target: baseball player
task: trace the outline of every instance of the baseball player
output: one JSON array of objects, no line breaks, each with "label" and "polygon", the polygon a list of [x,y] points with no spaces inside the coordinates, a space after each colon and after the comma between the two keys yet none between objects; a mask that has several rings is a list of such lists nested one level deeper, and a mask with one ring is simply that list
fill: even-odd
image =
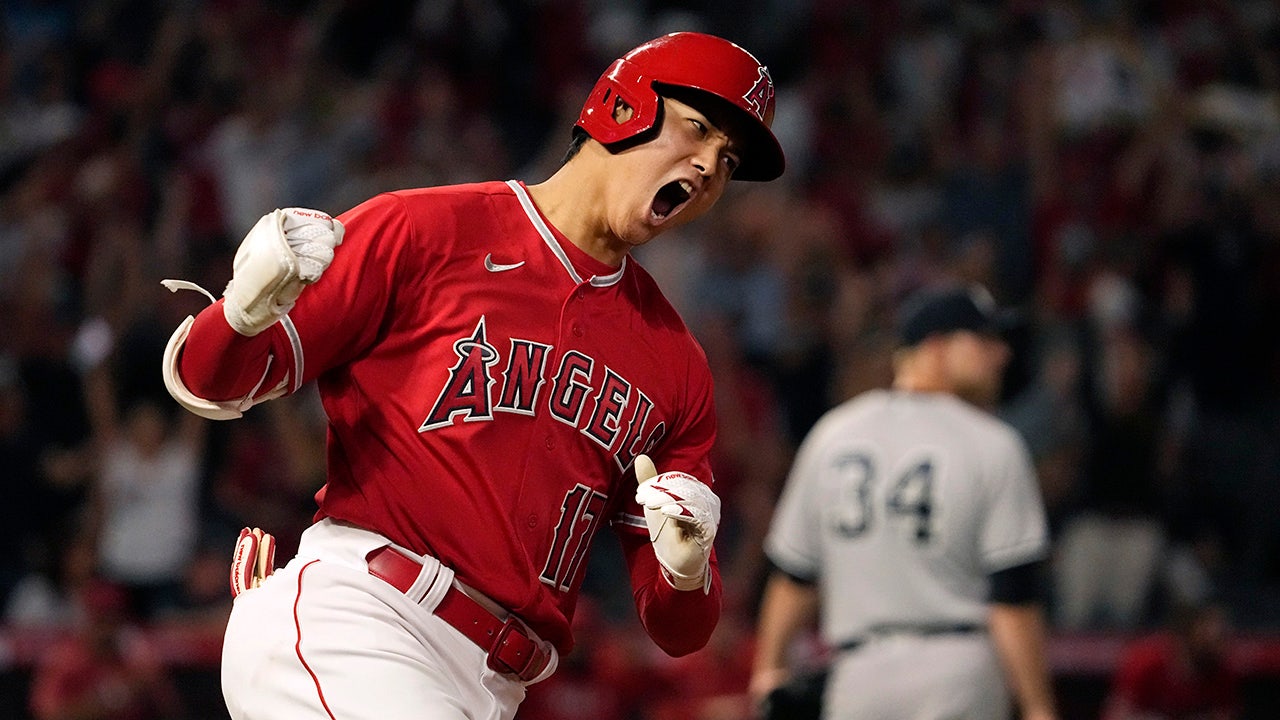
[{"label": "baseball player", "polygon": [[1000,320],[989,295],[979,288],[950,288],[919,295],[903,307],[892,389],[868,391],[825,414],[802,442],[766,539],[765,551],[776,569],[768,582],[760,611],[758,645],[750,691],[763,703],[788,680],[788,653],[793,640],[821,608],[820,636],[832,654],[821,717],[866,720],[995,720],[1010,717],[1009,687],[1017,697],[1023,719],[1045,720],[1056,717],[1045,659],[1040,567],[1048,549],[1045,515],[1028,451],[1016,431],[984,410],[996,401],[1009,350],[997,333]]},{"label": "baseball player", "polygon": [[735,43],[700,33],[674,33],[640,45],[610,65],[586,99],[563,167],[539,185],[512,181],[405,190],[379,195],[334,218],[297,208],[270,212],[248,233],[235,257],[232,279],[222,298],[177,328],[164,357],[165,382],[178,403],[208,418],[230,418],[315,379],[328,417],[328,472],[313,525],[302,536],[297,556],[272,575],[270,539],[259,531],[243,533],[233,571],[238,592],[226,631],[222,668],[224,696],[233,718],[497,719],[513,717],[528,685],[549,676],[573,643],[570,626],[591,540],[606,523],[621,537],[640,620],[657,645],[675,657],[703,647],[720,617],[720,580],[712,548],[720,513],[708,460],[716,429],[711,378],[704,354],[651,277],[629,257],[630,250],[703,214],[720,198],[729,179],[768,181],[783,173],[784,155],[771,130],[775,93],[767,68]]}]

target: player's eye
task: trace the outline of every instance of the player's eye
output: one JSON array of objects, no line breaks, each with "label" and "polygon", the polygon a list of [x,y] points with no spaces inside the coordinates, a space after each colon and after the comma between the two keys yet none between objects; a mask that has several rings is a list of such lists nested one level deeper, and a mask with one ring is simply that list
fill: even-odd
[{"label": "player's eye", "polygon": [[699,137],[705,137],[708,133],[708,129],[704,123],[696,119],[690,118],[690,122],[696,133]]},{"label": "player's eye", "polygon": [[733,153],[725,153],[722,159],[731,175],[737,170],[741,163],[741,161],[738,155]]}]

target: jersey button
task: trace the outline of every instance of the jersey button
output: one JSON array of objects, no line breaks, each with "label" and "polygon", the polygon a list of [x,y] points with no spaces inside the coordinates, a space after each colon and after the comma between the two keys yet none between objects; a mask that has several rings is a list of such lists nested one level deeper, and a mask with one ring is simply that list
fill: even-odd
[{"label": "jersey button", "polygon": [[533,529],[537,527],[538,521],[536,515],[531,514],[527,520],[527,524],[528,528]]},{"label": "jersey button", "polygon": [[554,442],[551,437],[547,437],[544,442],[545,448],[548,450],[554,450]]},{"label": "jersey button", "polygon": [[583,328],[579,325],[575,324],[572,328],[572,333],[575,337],[579,337],[579,338],[583,336]]},{"label": "jersey button", "polygon": [[578,300],[581,300],[585,298],[585,290],[581,288],[576,291],[575,295]]}]

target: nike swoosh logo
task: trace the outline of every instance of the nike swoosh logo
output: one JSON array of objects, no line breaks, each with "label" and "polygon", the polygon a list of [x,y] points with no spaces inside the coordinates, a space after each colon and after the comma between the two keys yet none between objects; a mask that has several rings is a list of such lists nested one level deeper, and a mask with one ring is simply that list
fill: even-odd
[{"label": "nike swoosh logo", "polygon": [[524,265],[525,261],[509,264],[501,264],[493,262],[491,253],[484,258],[484,266],[487,271],[495,273],[502,272],[518,268]]}]

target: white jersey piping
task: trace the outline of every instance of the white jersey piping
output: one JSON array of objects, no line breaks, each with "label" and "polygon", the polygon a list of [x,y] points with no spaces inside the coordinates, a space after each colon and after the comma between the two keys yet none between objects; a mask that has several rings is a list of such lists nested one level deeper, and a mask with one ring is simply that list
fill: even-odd
[{"label": "white jersey piping", "polygon": [[[584,281],[559,243],[536,209],[526,190],[516,180],[509,180],[505,183],[512,189],[531,223],[538,232],[548,247],[559,260],[575,283],[580,285]],[[606,287],[614,285],[622,278],[627,266],[627,257],[624,256],[622,264],[616,272],[603,276],[598,275],[592,276],[588,282],[595,287]]]}]

